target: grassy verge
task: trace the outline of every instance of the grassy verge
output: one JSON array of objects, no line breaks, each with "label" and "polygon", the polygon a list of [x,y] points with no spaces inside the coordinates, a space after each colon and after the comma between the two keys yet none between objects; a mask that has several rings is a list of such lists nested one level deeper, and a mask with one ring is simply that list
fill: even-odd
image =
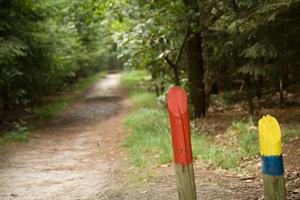
[{"label": "grassy verge", "polygon": [[[124,144],[127,147],[129,155],[129,163],[139,169],[145,171],[151,167],[171,162],[173,158],[172,144],[167,110],[158,106],[156,102],[156,96],[152,93],[147,91],[144,86],[147,79],[147,74],[143,72],[124,72],[122,80],[123,85],[124,85],[130,89],[130,98],[134,105],[134,111],[126,117],[124,121],[125,126],[130,130],[130,134]],[[219,145],[211,143],[207,135],[193,132],[192,135],[193,157],[197,159],[199,158],[209,164],[216,166],[221,166],[227,169],[235,168],[238,164],[238,158],[235,152]]]},{"label": "grassy verge", "polygon": [[[131,133],[124,144],[129,150],[129,162],[137,167],[144,168],[150,167],[155,165],[159,165],[171,162],[173,158],[172,147],[168,116],[167,112],[152,108],[142,108],[132,113],[124,120],[124,124],[131,130]],[[230,169],[234,168],[238,166],[238,154],[234,151],[216,144],[211,143],[205,134],[193,133],[192,134],[193,157],[197,159],[198,158],[209,164],[219,167]]]},{"label": "grassy verge", "polygon": [[[248,123],[241,121],[237,121],[232,123],[231,127],[227,130],[226,134],[230,136],[237,136],[238,140],[237,141],[237,148],[235,150],[237,158],[236,160],[239,162],[241,158],[247,158],[245,159],[255,156],[259,156],[259,142],[258,131],[256,127],[254,127],[249,123]],[[295,128],[285,129],[282,130],[282,137],[283,143],[287,142],[290,139],[297,136],[300,136],[299,128],[296,126]]]},{"label": "grassy verge", "polygon": [[148,85],[151,78],[149,74],[144,70],[134,70],[130,71],[126,71],[122,73],[121,81],[123,86],[129,90],[130,92],[134,92],[146,90],[150,87]]},{"label": "grassy verge", "polygon": [[[56,97],[40,106],[35,108],[34,115],[40,118],[44,118],[49,119],[54,118],[60,112],[64,109],[66,105],[70,104],[73,101],[85,90],[98,80],[106,75],[106,72],[101,72],[92,76],[85,78],[81,80],[76,84],[70,87],[67,92],[62,95]],[[16,122],[15,121],[13,130],[2,134],[0,138],[0,146],[8,143],[19,142],[28,142],[33,134],[34,132],[34,128],[26,123],[27,122],[20,120],[22,121]]]},{"label": "grassy verge", "polygon": [[89,77],[81,79],[78,83],[70,87],[67,92],[63,95],[55,98],[48,102],[40,106],[36,107],[34,112],[35,116],[42,118],[50,119],[54,117],[65,108],[65,106],[77,98],[80,93],[85,90],[98,80],[106,75],[106,72],[101,72]]},{"label": "grassy verge", "polygon": [[30,127],[25,123],[27,122],[20,120],[22,121],[16,122],[12,125],[14,126],[13,130],[5,133],[0,137],[0,145],[2,145],[15,142],[28,142],[33,133],[34,129]]},{"label": "grassy verge", "polygon": [[[127,148],[129,153],[129,163],[144,172],[149,168],[171,162],[173,157],[171,138],[168,114],[166,109],[158,106],[156,102],[156,96],[145,88],[148,75],[144,72],[134,72],[124,72],[122,80],[123,84],[130,90],[130,98],[134,105],[133,112],[126,117],[124,121],[125,126],[130,130],[130,134],[124,144]],[[235,121],[228,129],[224,135],[229,140],[236,137],[237,139],[233,146],[223,145],[212,139],[212,137],[203,133],[198,133],[192,130],[192,135],[193,157],[201,160],[208,164],[225,169],[236,170],[243,159],[259,155],[259,151],[258,132],[257,128],[248,123],[241,121]],[[285,142],[290,138],[299,135],[299,131],[293,129],[283,131],[283,141]]]}]

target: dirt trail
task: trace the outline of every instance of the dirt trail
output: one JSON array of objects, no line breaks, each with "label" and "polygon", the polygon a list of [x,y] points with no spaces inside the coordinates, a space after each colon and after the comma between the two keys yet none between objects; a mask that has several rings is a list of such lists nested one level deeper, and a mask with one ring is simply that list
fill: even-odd
[{"label": "dirt trail", "polygon": [[[140,187],[131,186],[129,182],[123,179],[123,174],[130,174],[133,169],[125,164],[126,157],[120,144],[126,135],[121,124],[122,119],[129,109],[129,103],[123,98],[120,86],[120,74],[110,74],[96,84],[78,101],[69,107],[59,116],[54,120],[47,122],[29,143],[23,144],[12,144],[0,150],[0,199],[33,200],[39,199],[72,200],[87,199],[92,200],[96,199],[107,200],[148,200],[177,199],[174,169],[173,165],[167,165],[157,166],[152,169],[155,173],[161,175],[144,181]],[[224,170],[217,169],[207,165],[203,165],[200,160],[194,163],[198,198],[210,200],[221,199],[262,199],[262,182],[259,176],[259,159],[250,163],[257,168],[258,173],[247,176]],[[287,144],[285,159],[286,163],[286,171],[289,199],[300,199],[299,184],[299,150],[300,138],[296,138]]]},{"label": "dirt trail", "polygon": [[23,144],[13,144],[1,150],[0,155],[0,199],[23,199],[27,200],[40,199],[54,199],[58,200],[77,199],[94,199],[97,195],[108,188],[112,189],[111,182],[123,160],[122,151],[120,147],[120,142],[124,137],[123,129],[121,124],[121,120],[127,109],[127,103],[122,98],[122,93],[120,87],[120,74],[110,74],[99,82],[85,94],[83,98],[65,110],[57,119],[50,122],[38,132],[36,136],[29,143]]}]

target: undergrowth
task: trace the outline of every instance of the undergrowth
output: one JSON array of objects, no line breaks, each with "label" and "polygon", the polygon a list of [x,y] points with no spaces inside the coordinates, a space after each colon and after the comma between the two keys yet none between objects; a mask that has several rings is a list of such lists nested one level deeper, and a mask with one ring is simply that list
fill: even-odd
[{"label": "undergrowth", "polygon": [[[227,133],[234,134],[238,137],[238,141],[239,149],[235,152],[237,152],[237,156],[241,158],[248,158],[254,156],[258,156],[259,154],[259,139],[258,128],[253,126],[251,123],[247,123],[242,121],[235,121],[228,130]],[[300,135],[300,133],[297,129],[297,127],[293,128],[287,129],[282,129],[282,139],[283,143],[287,142],[290,138],[293,138]]]},{"label": "undergrowth", "polygon": [[148,88],[149,90],[149,85],[151,77],[150,76],[148,72],[144,70],[130,70],[128,71],[124,71],[122,74],[121,81],[123,86],[132,92],[140,91],[144,90]]},{"label": "undergrowth", "polygon": [[133,92],[130,96],[131,101],[134,103],[134,107],[135,109],[146,108],[155,108],[157,106],[156,101],[156,96],[152,93],[148,92],[144,92],[140,91],[141,92]]},{"label": "undergrowth", "polygon": [[[123,144],[127,147],[129,155],[129,163],[140,169],[146,169],[158,165],[169,163],[173,160],[173,154],[171,137],[171,133],[169,125],[169,117],[166,109],[158,106],[156,102],[156,96],[152,93],[138,87],[145,79],[145,77],[136,75],[140,73],[130,72],[125,72],[121,81],[125,81],[124,85],[132,85],[135,87],[131,89],[130,98],[134,105],[134,109],[132,113],[127,116],[124,120],[124,124],[130,130],[130,134]],[[238,164],[238,160],[235,152],[219,145],[210,143],[207,135],[198,133],[192,132],[191,136],[193,152],[193,156],[196,160],[199,158],[205,162],[212,165],[228,169],[235,168]],[[132,73],[134,80],[130,79]]]},{"label": "undergrowth", "polygon": [[254,156],[259,154],[259,149],[258,130],[250,123],[249,123],[241,121],[234,121],[227,131],[226,133],[228,133],[235,134],[238,138],[238,143],[239,147],[238,156],[244,158]]},{"label": "undergrowth", "polygon": [[[144,87],[147,83],[147,75],[144,71],[140,72],[131,71],[123,73],[122,80],[123,84],[130,90],[130,98],[134,105],[133,112],[124,119],[125,126],[131,131],[124,143],[128,150],[129,156],[129,163],[143,171],[154,166],[170,163],[173,159],[173,154],[170,128],[168,114],[166,109],[157,105],[156,96]],[[210,165],[227,169],[237,169],[242,159],[259,155],[258,129],[251,122],[234,121],[225,134],[229,134],[228,137],[234,136],[237,140],[233,147],[220,144],[211,140],[211,136],[205,134],[192,131],[191,137],[194,159],[200,159]],[[292,137],[299,135],[299,131],[292,129],[283,131],[283,142]]]},{"label": "undergrowth", "polygon": [[129,151],[130,155],[129,160],[130,163],[138,167],[144,167],[159,164],[167,163],[171,161],[172,157],[171,141],[171,137],[169,133],[168,120],[166,113],[153,108],[143,108],[139,110],[132,113],[124,120],[124,124],[132,130],[130,135],[125,142],[125,146],[129,147]]},{"label": "undergrowth", "polygon": [[[106,72],[101,72],[86,78],[81,79],[78,83],[72,86],[61,96],[56,97],[50,101],[44,102],[44,104],[37,107],[34,111],[34,115],[40,118],[44,118],[49,119],[54,118],[60,112],[64,109],[66,105],[67,105],[76,99],[81,92],[87,89],[91,85],[98,80],[106,75]],[[34,132],[32,126],[27,124],[25,121],[20,120],[20,121],[14,123],[11,131],[6,132],[1,134],[0,140],[0,144],[3,145],[8,143],[19,142],[28,142],[33,134]]]},{"label": "undergrowth", "polygon": [[37,116],[43,118],[48,118],[46,119],[54,118],[59,112],[65,108],[66,102],[64,99],[60,99],[53,102],[51,102],[37,108],[34,113]]},{"label": "undergrowth", "polygon": [[72,86],[66,91],[64,95],[58,97],[53,99],[50,101],[46,102],[42,105],[39,106],[35,108],[34,114],[39,117],[49,119],[53,118],[64,109],[66,105],[67,105],[77,98],[80,93],[85,90],[92,84],[100,79],[106,75],[106,72],[100,72],[96,74],[82,79],[76,84]]},{"label": "undergrowth", "polygon": [[222,107],[224,109],[226,109],[230,108],[240,101],[241,101],[242,97],[239,95],[234,94],[236,93],[230,92],[225,92],[223,93],[210,95],[211,100],[212,104],[217,105],[215,106]]},{"label": "undergrowth", "polygon": [[4,134],[0,139],[0,144],[4,144],[16,142],[28,142],[33,133],[33,128],[31,128],[23,121],[21,120],[18,122],[13,123],[14,127],[13,131],[10,131]]},{"label": "undergrowth", "polygon": [[300,136],[299,126],[294,127],[296,128],[292,128],[287,130],[283,132],[283,140],[284,142],[289,140],[290,139],[295,137]]}]

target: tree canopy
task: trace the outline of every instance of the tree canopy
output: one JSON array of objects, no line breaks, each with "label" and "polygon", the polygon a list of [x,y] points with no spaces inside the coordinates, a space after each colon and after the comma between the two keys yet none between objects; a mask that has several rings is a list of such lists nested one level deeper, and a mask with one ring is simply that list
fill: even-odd
[{"label": "tree canopy", "polygon": [[[87,0],[83,1],[77,0],[72,1],[62,0],[49,1],[43,0],[14,0],[8,1],[0,0],[0,92],[0,100],[2,120],[6,119],[10,112],[25,112],[27,108],[40,102],[43,96],[48,95],[59,89],[63,85],[68,85],[83,77],[102,69],[111,68],[138,69],[145,69],[152,75],[152,89],[156,91],[157,95],[164,95],[167,89],[172,85],[180,85],[186,88],[191,97],[192,109],[195,117],[205,116],[209,102],[209,98],[212,88],[225,91],[240,87],[240,82],[248,100],[249,114],[253,114],[252,96],[261,96],[264,90],[278,91],[283,92],[283,88],[299,79],[299,25],[300,0],[235,0],[227,1],[205,0],[201,1],[193,0],[177,0],[173,1],[159,0],[144,1],[136,0],[117,0],[109,1]],[[285,100],[281,94],[281,104]]]}]

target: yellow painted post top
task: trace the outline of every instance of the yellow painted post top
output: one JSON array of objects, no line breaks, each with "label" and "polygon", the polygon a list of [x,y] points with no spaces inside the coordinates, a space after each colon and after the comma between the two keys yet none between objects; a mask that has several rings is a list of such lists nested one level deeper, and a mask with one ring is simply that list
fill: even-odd
[{"label": "yellow painted post top", "polygon": [[281,134],[281,130],[278,121],[273,117],[269,115],[266,115],[261,118],[258,123],[259,127],[259,136],[260,150],[260,154],[263,156],[280,156],[282,153]]}]

